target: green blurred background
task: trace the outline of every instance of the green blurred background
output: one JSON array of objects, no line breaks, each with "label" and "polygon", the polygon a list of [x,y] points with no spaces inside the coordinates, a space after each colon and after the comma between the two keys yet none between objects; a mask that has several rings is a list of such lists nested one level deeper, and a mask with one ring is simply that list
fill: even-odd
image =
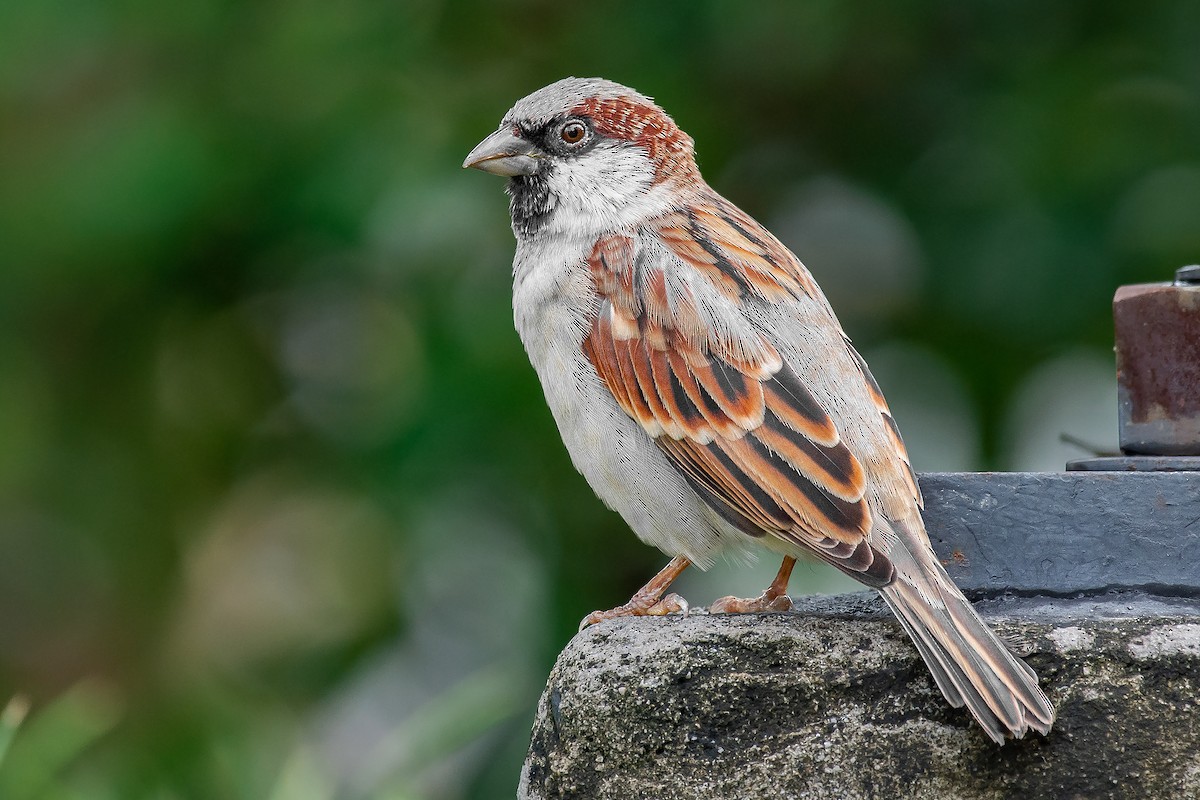
[{"label": "green blurred background", "polygon": [[[509,270],[513,244],[500,180],[459,168],[464,155],[520,96],[564,75],[604,75],[655,96],[696,139],[701,167],[711,184],[770,226],[812,268],[888,393],[919,470],[1054,469],[1085,452],[1059,441],[1064,432],[1106,450],[1116,446],[1110,300],[1117,284],[1164,279],[1200,254],[1200,2],[1173,2],[655,2],[602,3],[277,0],[273,2],[6,0],[0,13],[0,697],[16,697],[0,720],[0,798],[488,798],[512,796],[538,692],[554,657],[587,611],[620,603],[664,562],[604,510],[569,464],[511,323]],[[775,564],[687,577],[683,590],[696,605],[730,592],[757,593]],[[793,579],[794,593],[846,587],[810,565]]]}]

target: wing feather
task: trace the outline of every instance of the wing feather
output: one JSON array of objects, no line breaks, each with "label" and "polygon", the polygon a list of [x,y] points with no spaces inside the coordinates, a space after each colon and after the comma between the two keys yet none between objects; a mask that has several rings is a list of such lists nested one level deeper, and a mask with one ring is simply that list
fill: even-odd
[{"label": "wing feather", "polygon": [[864,467],[841,438],[834,420],[766,336],[743,317],[730,316],[731,299],[752,296],[759,302],[772,302],[813,292],[811,279],[782,245],[747,217],[726,204],[711,210],[672,213],[659,220],[648,243],[626,235],[605,237],[596,244],[588,260],[596,291],[602,298],[597,317],[583,344],[585,353],[619,405],[643,427],[697,494],[729,522],[753,537],[770,535],[801,546],[870,585],[886,585],[894,571],[889,559],[868,540],[873,519]]},{"label": "wing feather", "polygon": [[869,390],[870,395],[885,424],[886,432],[891,444],[892,450],[903,465],[902,479],[911,497],[915,499],[918,507],[923,507],[923,500],[918,482],[897,424],[877,382],[862,357],[851,346],[850,351]]}]

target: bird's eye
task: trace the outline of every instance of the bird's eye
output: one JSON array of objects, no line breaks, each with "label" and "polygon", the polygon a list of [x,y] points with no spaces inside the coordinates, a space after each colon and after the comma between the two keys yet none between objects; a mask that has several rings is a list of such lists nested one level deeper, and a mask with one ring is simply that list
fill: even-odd
[{"label": "bird's eye", "polygon": [[560,137],[566,144],[577,144],[585,138],[587,131],[586,127],[582,122],[576,121],[570,121],[563,126],[560,131]]}]

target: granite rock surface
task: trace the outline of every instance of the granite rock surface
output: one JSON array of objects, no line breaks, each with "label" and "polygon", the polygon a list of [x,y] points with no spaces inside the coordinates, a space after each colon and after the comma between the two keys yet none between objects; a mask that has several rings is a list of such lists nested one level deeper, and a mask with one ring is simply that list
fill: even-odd
[{"label": "granite rock surface", "polygon": [[1075,599],[992,599],[976,604],[985,618],[1037,672],[1060,717],[1051,733],[997,746],[978,729],[965,710],[949,707],[911,644],[874,593],[804,599],[788,614],[721,616],[708,614],[619,620],[594,626],[577,635],[560,655],[541,698],[518,796],[522,798],[770,799],[973,798],[1200,798],[1200,600],[1125,592]]}]

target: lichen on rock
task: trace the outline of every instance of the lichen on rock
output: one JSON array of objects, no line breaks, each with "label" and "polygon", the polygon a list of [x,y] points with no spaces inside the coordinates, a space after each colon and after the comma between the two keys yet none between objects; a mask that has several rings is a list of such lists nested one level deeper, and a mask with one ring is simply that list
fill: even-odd
[{"label": "lichen on rock", "polygon": [[955,798],[1200,798],[1200,601],[1123,592],[1082,599],[995,599],[976,606],[1006,641],[1014,644],[1038,674],[1059,715],[1054,731],[997,747],[979,730],[966,712],[947,705],[910,642],[880,602],[871,593],[803,599],[790,614],[625,619],[604,623],[581,632],[559,656],[540,703],[518,795],[528,800],[559,798],[757,798]]}]

